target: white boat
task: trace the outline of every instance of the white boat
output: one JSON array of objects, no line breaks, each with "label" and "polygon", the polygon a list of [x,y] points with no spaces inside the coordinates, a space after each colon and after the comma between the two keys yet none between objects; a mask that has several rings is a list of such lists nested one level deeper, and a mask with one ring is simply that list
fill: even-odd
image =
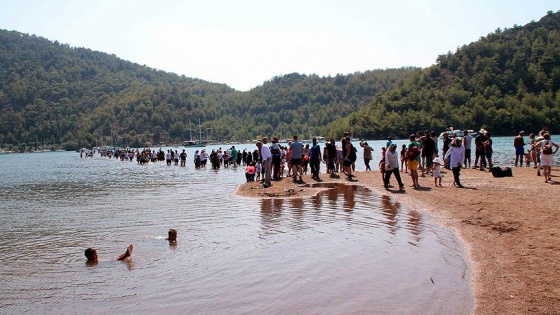
[{"label": "white boat", "polygon": [[[463,137],[464,137],[464,135],[463,131],[459,129],[455,130],[454,131],[453,127],[450,127],[448,130],[441,132],[439,138],[443,138],[443,134],[447,134],[448,138]],[[470,136],[475,137],[477,133],[472,130],[467,130]]]},{"label": "white boat", "polygon": [[205,147],[207,143],[205,142],[207,141],[195,140],[186,140],[188,141],[183,141],[183,146],[188,147]]}]

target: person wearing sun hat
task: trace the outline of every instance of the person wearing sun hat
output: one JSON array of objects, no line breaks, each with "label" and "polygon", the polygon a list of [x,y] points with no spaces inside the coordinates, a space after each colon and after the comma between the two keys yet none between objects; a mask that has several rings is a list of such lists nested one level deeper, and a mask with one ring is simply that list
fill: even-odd
[{"label": "person wearing sun hat", "polygon": [[463,186],[460,181],[460,171],[465,155],[465,148],[462,143],[462,137],[456,137],[453,141],[449,149],[443,159],[449,159],[454,178],[454,185],[459,188],[462,188]]},{"label": "person wearing sun hat", "polygon": [[441,165],[442,163],[439,157],[437,157],[433,159],[433,168],[432,175],[434,179],[434,185],[437,187],[439,183],[439,186],[442,186],[441,181],[442,177],[441,170]]}]

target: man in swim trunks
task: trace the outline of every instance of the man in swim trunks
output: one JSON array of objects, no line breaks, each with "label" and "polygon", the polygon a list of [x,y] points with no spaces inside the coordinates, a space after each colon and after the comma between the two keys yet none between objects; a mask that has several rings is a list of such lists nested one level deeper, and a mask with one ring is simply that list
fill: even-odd
[{"label": "man in swim trunks", "polygon": [[525,152],[524,148],[525,144],[523,136],[524,136],[524,131],[521,131],[514,139],[514,145],[516,157],[515,158],[515,167],[517,167],[518,165],[518,160],[520,165],[518,166],[523,167],[523,163]]}]

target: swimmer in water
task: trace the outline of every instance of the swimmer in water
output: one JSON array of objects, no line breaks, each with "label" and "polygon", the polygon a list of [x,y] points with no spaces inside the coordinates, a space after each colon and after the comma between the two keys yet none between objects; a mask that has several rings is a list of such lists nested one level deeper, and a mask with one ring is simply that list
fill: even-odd
[{"label": "swimmer in water", "polygon": [[177,231],[174,229],[170,229],[168,232],[168,237],[165,239],[169,241],[169,243],[176,243],[177,241]]},{"label": "swimmer in water", "polygon": [[[98,255],[96,250],[92,248],[87,248],[84,253],[87,259],[86,264],[92,265],[98,263]],[[130,244],[127,248],[125,252],[116,258],[116,260],[122,261],[131,256],[133,248],[133,244]]]}]

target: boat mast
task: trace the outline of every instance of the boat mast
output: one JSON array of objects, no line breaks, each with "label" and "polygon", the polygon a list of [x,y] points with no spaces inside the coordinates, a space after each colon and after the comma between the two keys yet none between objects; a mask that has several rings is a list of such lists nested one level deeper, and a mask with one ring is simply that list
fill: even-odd
[{"label": "boat mast", "polygon": [[202,140],[201,136],[203,132],[201,131],[202,129],[201,130],[202,125],[201,124],[200,119],[199,117],[199,123],[198,125],[199,129],[198,134],[199,132],[199,142],[202,142]]},{"label": "boat mast", "polygon": [[311,112],[311,103],[309,103],[308,108],[308,122],[309,136],[309,140],[313,139],[312,138],[311,123],[310,124],[312,115]]},{"label": "boat mast", "polygon": [[191,143],[193,141],[192,132],[192,124],[190,118],[189,120],[189,125],[190,139]]}]

